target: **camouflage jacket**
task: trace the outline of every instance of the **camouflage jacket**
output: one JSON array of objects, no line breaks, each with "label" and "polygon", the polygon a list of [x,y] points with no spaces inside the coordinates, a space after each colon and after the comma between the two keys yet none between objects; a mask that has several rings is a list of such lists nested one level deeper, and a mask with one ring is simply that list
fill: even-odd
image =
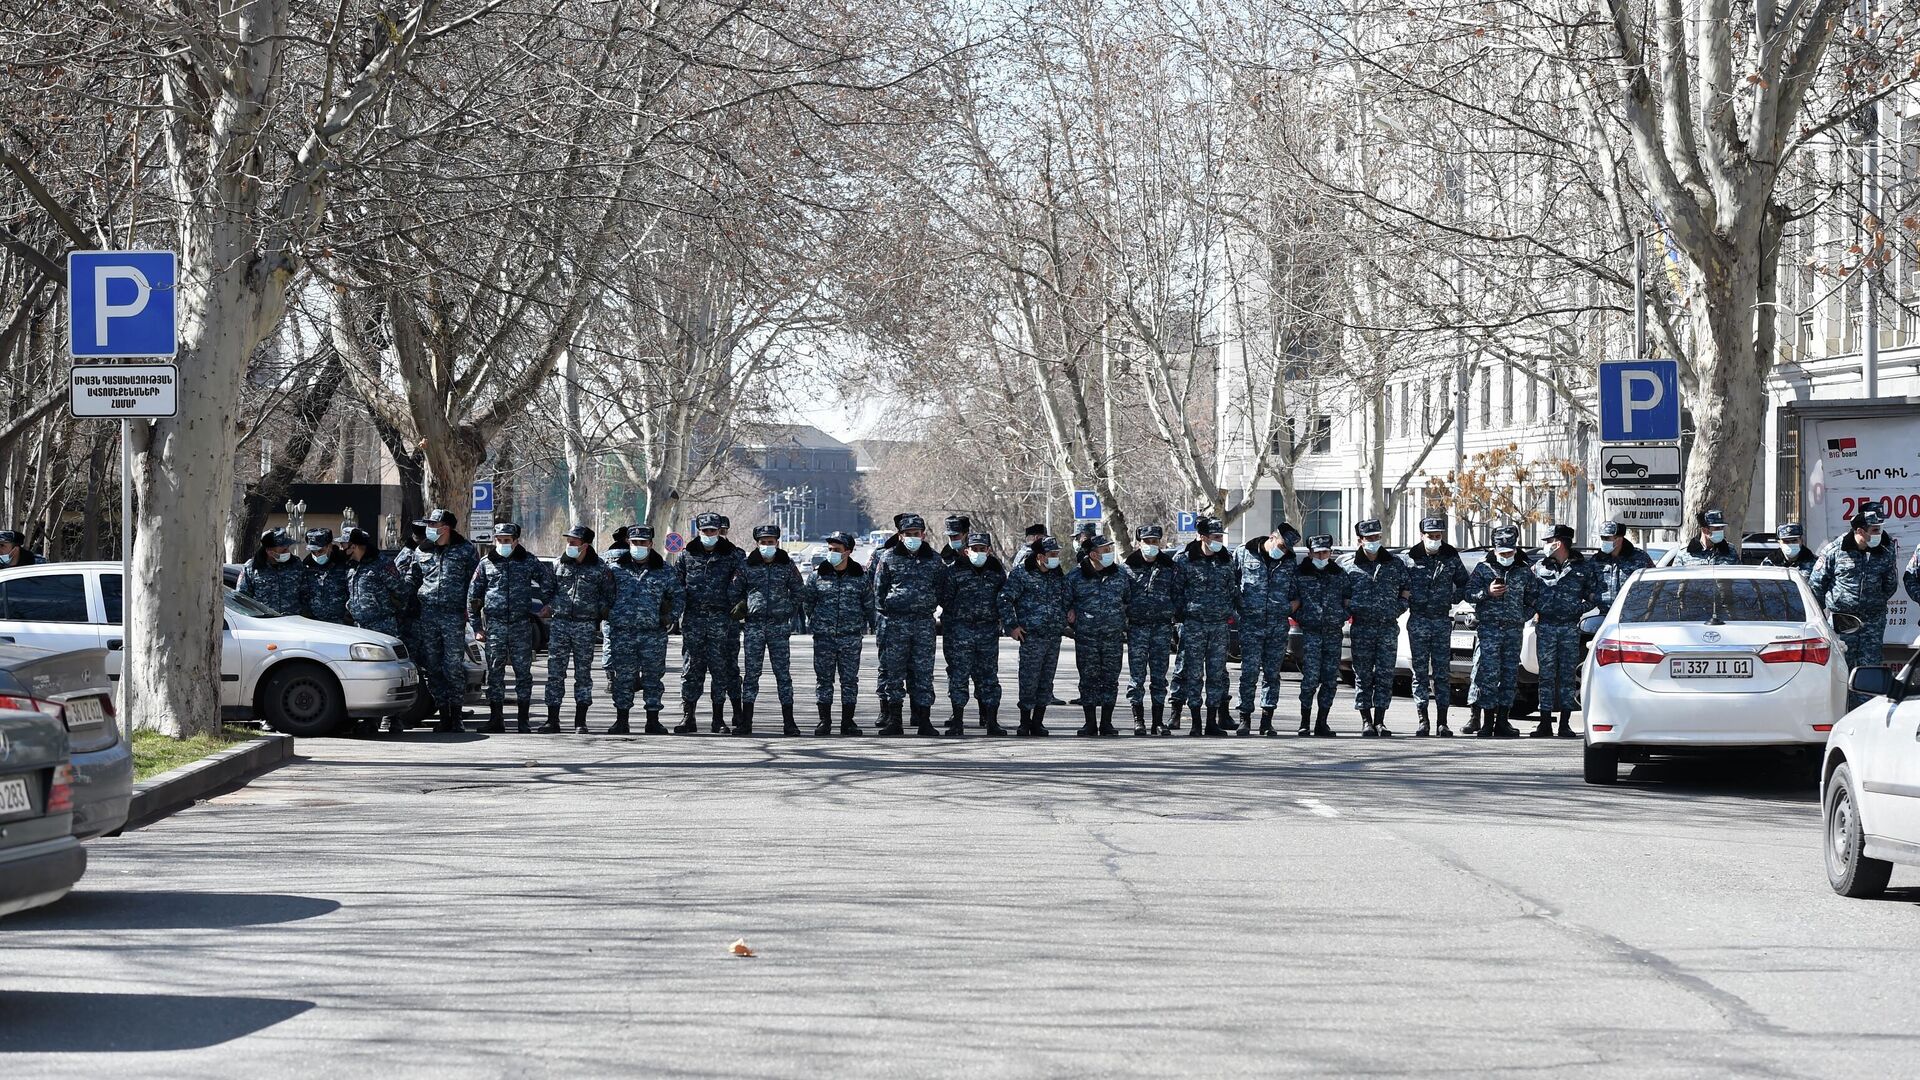
[{"label": "camouflage jacket", "polygon": [[977,567],[964,558],[949,570],[949,596],[943,612],[944,625],[989,626],[998,628],[1001,620],[1000,597],[1007,581],[1007,572],[998,557],[990,554],[984,565]]},{"label": "camouflage jacket", "polygon": [[1899,560],[1897,543],[1892,536],[1883,534],[1882,543],[1876,547],[1863,549],[1854,540],[1851,529],[1823,547],[1808,582],[1816,598],[1826,610],[1870,618],[1885,617],[1887,606],[1899,585]]},{"label": "camouflage jacket", "polygon": [[1423,544],[1416,544],[1409,548],[1405,557],[1409,566],[1407,587],[1409,592],[1408,609],[1412,614],[1425,617],[1448,617],[1463,597],[1468,575],[1460,554],[1452,545],[1443,543],[1437,551],[1428,553]]},{"label": "camouflage jacket", "polygon": [[513,555],[504,557],[490,550],[474,572],[468,591],[468,607],[474,614],[484,613],[490,625],[510,624],[530,620],[551,598],[553,585],[551,572],[545,562],[523,547],[516,548]]},{"label": "camouflage jacket", "polygon": [[703,547],[696,538],[680,556],[676,565],[686,617],[728,615],[741,597],[739,575],[745,564],[745,553],[723,536],[712,548]]},{"label": "camouflage jacket", "polygon": [[1091,559],[1082,559],[1068,577],[1070,607],[1074,614],[1073,627],[1077,638],[1100,637],[1117,637],[1125,633],[1127,622],[1126,614],[1133,589],[1133,578],[1119,563],[1104,568]]},{"label": "camouflage jacket", "polygon": [[1675,557],[1671,565],[1676,566],[1720,565],[1736,565],[1740,563],[1739,553],[1733,545],[1724,541],[1709,547],[1703,547],[1697,534]]},{"label": "camouflage jacket", "polygon": [[1352,614],[1351,606],[1353,582],[1336,559],[1330,559],[1324,568],[1315,567],[1310,556],[1297,565],[1294,586],[1300,606],[1293,616],[1302,629],[1323,633],[1338,631]]},{"label": "camouflage jacket", "polygon": [[1001,598],[1001,623],[1009,630],[1016,628],[1040,636],[1059,636],[1066,631],[1066,614],[1072,602],[1065,569],[1046,569],[1037,555],[1030,555],[1010,573]]},{"label": "camouflage jacket", "polygon": [[319,564],[309,557],[302,562],[302,609],[299,613],[311,618],[332,623],[345,624],[349,621],[347,568],[345,556],[337,554],[329,557],[327,564]]},{"label": "camouflage jacket", "polygon": [[909,552],[897,536],[875,554],[874,605],[881,615],[888,617],[931,617],[937,607],[943,606],[948,585],[948,568],[931,546],[923,543],[917,552]]},{"label": "camouflage jacket", "polygon": [[632,633],[666,630],[681,617],[683,597],[678,569],[667,566],[659,552],[650,550],[644,559],[634,559],[630,552],[625,551],[606,560],[614,591],[608,622],[611,631]]},{"label": "camouflage jacket", "polygon": [[[1477,626],[1519,627],[1533,615],[1537,579],[1529,572],[1529,565],[1522,556],[1516,555],[1514,565],[1500,568],[1491,556],[1473,569],[1469,576],[1465,598],[1475,606]],[[1507,586],[1505,595],[1497,598],[1490,595],[1489,588],[1495,580],[1504,580]]]},{"label": "camouflage jacket", "polygon": [[405,612],[412,597],[412,584],[395,564],[375,555],[362,562],[343,561],[347,588],[346,608],[354,623],[363,626],[389,620],[396,620]]},{"label": "camouflage jacket", "polygon": [[1205,623],[1225,622],[1238,608],[1240,569],[1233,550],[1224,548],[1217,554],[1206,554],[1202,541],[1196,540],[1188,543],[1185,550],[1174,558],[1180,568],[1182,601],[1181,619]]},{"label": "camouflage jacket", "polygon": [[456,533],[446,546],[417,549],[410,563],[410,573],[423,614],[433,611],[465,611],[468,606],[468,593],[479,559],[478,552],[468,540]]},{"label": "camouflage jacket", "polygon": [[1165,551],[1160,552],[1157,558],[1149,563],[1137,550],[1128,554],[1124,564],[1133,581],[1127,612],[1128,622],[1133,625],[1165,625],[1171,623],[1180,615],[1184,596],[1181,585],[1182,575],[1173,555]]},{"label": "camouflage jacket", "polygon": [[605,562],[589,550],[583,550],[583,558],[577,561],[561,556],[553,565],[551,571],[551,612],[553,619],[600,621],[606,619],[611,611],[615,597],[615,584]]},{"label": "camouflage jacket", "polygon": [[1529,568],[1535,580],[1533,607],[1542,623],[1550,625],[1570,625],[1578,622],[1587,611],[1599,605],[1602,588],[1597,569],[1592,562],[1575,551],[1563,567],[1550,558],[1540,559]]},{"label": "camouflage jacket", "polygon": [[271,562],[262,556],[256,556],[242,570],[236,589],[238,593],[249,597],[280,613],[297,616],[303,614],[304,568],[300,562],[290,560],[284,564]]},{"label": "camouflage jacket", "polygon": [[1265,549],[1267,538],[1262,536],[1250,540],[1236,552],[1239,568],[1239,609],[1243,618],[1266,625],[1284,625],[1291,613],[1298,564],[1297,559],[1289,550],[1276,557],[1269,556]]},{"label": "camouflage jacket", "polygon": [[1650,554],[1630,543],[1623,544],[1622,552],[1617,556],[1609,552],[1603,552],[1593,557],[1592,561],[1600,584],[1600,605],[1603,609],[1610,606],[1627,580],[1638,570],[1652,568],[1654,564]]},{"label": "camouflage jacket", "polygon": [[748,618],[758,621],[783,622],[791,620],[803,607],[801,572],[786,551],[776,548],[773,560],[764,560],[757,548],[748,555],[739,575],[739,580]]},{"label": "camouflage jacket", "polygon": [[823,561],[806,579],[802,595],[809,632],[819,636],[865,635],[873,624],[873,601],[866,568],[848,555],[843,569],[836,570]]}]

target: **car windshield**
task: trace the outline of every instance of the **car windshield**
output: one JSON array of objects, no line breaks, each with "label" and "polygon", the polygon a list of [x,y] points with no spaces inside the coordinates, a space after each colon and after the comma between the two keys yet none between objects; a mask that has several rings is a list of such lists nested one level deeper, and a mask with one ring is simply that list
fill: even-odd
[{"label": "car windshield", "polygon": [[1659,622],[1802,622],[1806,616],[1797,585],[1791,580],[1713,576],[1691,576],[1638,581],[1631,586],[1622,604],[1620,620],[1623,624]]},{"label": "car windshield", "polygon": [[238,593],[231,589],[225,589],[225,604],[229,611],[255,618],[275,618],[286,617],[284,613],[272,609],[247,596]]}]

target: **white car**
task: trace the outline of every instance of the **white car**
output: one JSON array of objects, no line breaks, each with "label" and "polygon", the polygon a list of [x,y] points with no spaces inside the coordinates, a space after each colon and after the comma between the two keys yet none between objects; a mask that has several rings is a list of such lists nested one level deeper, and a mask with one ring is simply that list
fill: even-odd
[{"label": "white car", "polygon": [[1853,673],[1851,684],[1855,691],[1872,697],[1845,715],[1834,726],[1826,744],[1821,773],[1825,863],[1829,881],[1834,891],[1853,898],[1877,895],[1886,888],[1894,862],[1920,865],[1920,658],[1909,662],[1897,672],[1887,666],[1863,666]]},{"label": "white car", "polygon": [[[223,718],[261,719],[276,730],[304,738],[330,734],[353,720],[407,713],[422,690],[419,672],[398,639],[354,627],[283,615],[225,588],[220,699]],[[59,651],[81,648],[107,648],[109,678],[118,682],[124,638],[121,629],[122,572],[120,563],[82,562],[31,565],[0,570],[0,641]]]},{"label": "white car", "polygon": [[1584,672],[1581,698],[1586,723],[1585,778],[1590,784],[1613,784],[1621,760],[1644,760],[1647,756],[1758,747],[1817,749],[1846,708],[1845,649],[1800,574],[1782,567],[1704,566],[1645,570],[1631,578],[1600,625]]}]

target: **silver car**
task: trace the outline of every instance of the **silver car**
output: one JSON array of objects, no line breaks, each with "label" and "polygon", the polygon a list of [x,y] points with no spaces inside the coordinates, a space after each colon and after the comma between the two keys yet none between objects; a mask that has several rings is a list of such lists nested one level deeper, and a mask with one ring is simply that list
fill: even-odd
[{"label": "silver car", "polygon": [[60,719],[42,712],[0,711],[0,915],[48,904],[63,897],[83,875],[87,861],[86,851],[72,834],[74,792],[68,754],[68,736]]}]

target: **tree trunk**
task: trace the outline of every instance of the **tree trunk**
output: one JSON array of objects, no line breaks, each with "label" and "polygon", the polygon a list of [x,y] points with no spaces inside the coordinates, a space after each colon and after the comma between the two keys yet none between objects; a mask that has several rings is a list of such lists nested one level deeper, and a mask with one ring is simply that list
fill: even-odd
[{"label": "tree trunk", "polygon": [[426,447],[427,485],[428,500],[433,506],[451,510],[465,520],[472,505],[472,485],[486,459],[486,448],[483,441],[468,428],[456,427],[448,430],[443,438],[429,441]]},{"label": "tree trunk", "polygon": [[1765,367],[1755,353],[1754,325],[1759,277],[1757,240],[1741,244],[1725,275],[1708,279],[1693,304],[1696,325],[1694,366],[1700,377],[1699,392],[1690,404],[1696,430],[1686,473],[1685,510],[1689,520],[1705,509],[1719,509],[1726,513],[1730,535],[1739,536],[1750,506],[1755,464],[1762,456],[1765,410]]},{"label": "tree trunk", "polygon": [[88,459],[88,471],[83,513],[81,544],[81,560],[94,561],[100,559],[102,492],[105,480],[105,461],[107,441],[95,438]]},{"label": "tree trunk", "polygon": [[562,434],[568,478],[567,495],[569,524],[598,528],[598,516],[592,501],[590,466],[583,429],[578,363],[575,349],[568,348],[562,356],[560,366],[560,387],[563,401],[564,427]]}]

